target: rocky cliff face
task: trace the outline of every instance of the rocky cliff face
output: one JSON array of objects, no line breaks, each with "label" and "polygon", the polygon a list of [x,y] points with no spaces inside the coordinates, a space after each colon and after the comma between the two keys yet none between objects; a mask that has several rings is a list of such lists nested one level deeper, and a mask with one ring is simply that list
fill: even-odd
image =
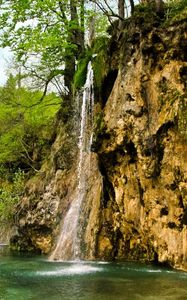
[{"label": "rocky cliff face", "polygon": [[[136,18],[136,22],[126,25],[123,31],[113,37],[108,48],[110,67],[103,82],[102,90],[97,93],[97,100],[96,110],[100,110],[102,128],[96,128],[95,143],[91,146],[96,153],[92,154],[92,169],[88,183],[86,200],[81,209],[82,213],[80,218],[82,242],[83,258],[143,260],[148,261],[165,262],[177,268],[187,269],[187,126],[187,111],[186,88],[187,69],[186,56],[186,24],[183,22],[163,28],[154,20],[145,27],[141,25],[141,20]],[[77,153],[75,129],[72,121],[65,124],[59,123],[57,137],[52,149],[50,158],[36,177],[28,182],[25,195],[17,209],[16,217],[17,233],[12,239],[12,246],[22,250],[37,250],[44,253],[49,253],[53,248],[66,212],[75,193],[76,179],[76,163]]]},{"label": "rocky cliff face", "polygon": [[185,25],[181,23],[164,29],[159,27],[146,31],[138,25],[133,32],[124,34],[118,42],[119,50],[118,54],[121,58],[116,79],[111,93],[104,108],[104,121],[105,129],[97,141],[101,173],[104,181],[104,194],[102,216],[102,223],[98,239],[98,256],[107,258],[147,260],[165,262],[177,268],[187,268],[187,134],[186,122],[187,118],[186,81],[187,68],[185,48],[186,34]]}]

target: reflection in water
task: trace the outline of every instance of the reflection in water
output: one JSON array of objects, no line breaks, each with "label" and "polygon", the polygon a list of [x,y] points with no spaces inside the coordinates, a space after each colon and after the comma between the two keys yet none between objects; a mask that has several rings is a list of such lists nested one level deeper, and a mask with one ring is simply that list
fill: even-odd
[{"label": "reflection in water", "polygon": [[67,268],[62,267],[52,271],[37,271],[37,275],[48,276],[52,276],[75,275],[80,275],[92,273],[100,271],[102,271],[102,269],[98,267],[94,266],[87,265],[75,264]]},{"label": "reflection in water", "polygon": [[138,264],[130,263],[108,263],[86,262],[79,262],[75,263],[71,262],[50,262],[39,259],[26,258],[0,257],[0,300],[38,300],[42,299],[59,300],[61,299],[66,300],[119,300],[150,300],[157,299],[166,300],[187,299],[187,273]]}]

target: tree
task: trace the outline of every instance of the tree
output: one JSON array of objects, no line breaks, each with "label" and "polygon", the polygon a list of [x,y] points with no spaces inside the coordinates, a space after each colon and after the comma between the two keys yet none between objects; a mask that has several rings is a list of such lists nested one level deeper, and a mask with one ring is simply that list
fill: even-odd
[{"label": "tree", "polygon": [[119,0],[118,3],[118,9],[119,17],[123,19],[124,19],[125,15],[125,10],[124,12],[125,6],[124,0]]},{"label": "tree", "polygon": [[[124,18],[128,16],[128,8],[129,2],[124,0],[118,0],[114,1],[110,0],[92,0],[92,2],[94,2],[105,15],[109,18],[110,22],[114,19],[116,18],[123,22]],[[131,12],[132,13],[133,13],[134,7],[134,0],[130,0]],[[125,16],[125,12],[126,10],[126,14]]]},{"label": "tree", "polygon": [[163,0],[141,0],[137,1],[133,0],[118,0],[114,1],[110,0],[90,0],[95,3],[99,8],[109,19],[112,24],[112,20],[117,19],[115,18],[119,19],[119,29],[121,29],[122,28],[123,20],[129,16],[130,14],[133,15],[135,7],[135,4],[142,3],[144,3],[152,8],[158,15],[163,13],[163,10],[164,4]]},{"label": "tree", "polygon": [[41,97],[41,91],[31,91],[23,87],[18,87],[18,81],[17,76],[10,75],[6,84],[0,88],[0,171],[3,166],[11,166],[12,169],[17,169],[18,167],[27,171],[30,169],[36,169],[38,165],[42,160],[42,155],[44,155],[47,150],[53,131],[53,123],[54,117],[60,106],[61,102],[59,98],[53,93],[51,93],[45,96],[42,102],[37,102]]},{"label": "tree", "polygon": [[64,94],[66,94],[68,89],[71,94],[71,84],[75,70],[75,61],[83,51],[84,47],[84,0],[33,0],[2,0],[0,3],[0,19],[1,41],[1,46],[6,47],[10,47],[18,61],[24,66],[27,73],[43,85],[45,95],[50,83],[60,76],[64,76],[64,81],[66,88]]}]

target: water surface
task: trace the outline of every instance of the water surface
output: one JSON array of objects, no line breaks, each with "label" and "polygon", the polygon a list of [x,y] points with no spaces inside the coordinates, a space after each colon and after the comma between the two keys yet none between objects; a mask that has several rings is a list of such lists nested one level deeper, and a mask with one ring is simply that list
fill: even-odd
[{"label": "water surface", "polygon": [[0,300],[58,300],[127,300],[158,300],[183,300],[187,299],[187,273],[141,264],[129,263],[113,263],[91,262],[50,262],[41,258],[0,256]]}]

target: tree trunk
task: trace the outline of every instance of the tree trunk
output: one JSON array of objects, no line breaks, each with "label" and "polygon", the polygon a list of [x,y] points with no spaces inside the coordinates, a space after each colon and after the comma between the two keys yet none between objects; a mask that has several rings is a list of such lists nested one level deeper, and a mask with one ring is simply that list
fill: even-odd
[{"label": "tree trunk", "polygon": [[[72,94],[72,84],[75,71],[75,61],[77,54],[77,49],[75,48],[71,49],[71,47],[69,48],[67,48],[65,56],[65,73],[64,77],[65,85],[68,86],[70,98]],[[74,0],[70,0],[70,27],[67,40],[69,45],[76,45],[77,39],[77,32],[79,27],[77,10],[76,1]]]},{"label": "tree trunk", "polygon": [[95,34],[95,16],[91,16],[89,20],[89,33],[88,44],[91,48],[92,44],[93,40],[94,40]]},{"label": "tree trunk", "polygon": [[124,0],[119,0],[118,3],[118,13],[120,18],[123,19],[124,19],[125,15],[125,4]]},{"label": "tree trunk", "polygon": [[119,30],[122,30],[123,26],[123,20],[125,16],[125,4],[124,0],[118,0],[118,14],[120,18],[119,19]]},{"label": "tree trunk", "polygon": [[[73,44],[73,49],[72,47],[68,47],[65,55],[65,65],[64,80],[65,84],[69,91],[69,96],[66,98],[73,99],[72,94],[73,96],[72,85],[75,72],[75,63],[81,53],[83,52],[84,48],[84,4],[85,0],[70,0],[70,16],[68,38],[67,37],[68,44],[72,46]],[[79,9],[79,16],[78,13],[78,7]]]},{"label": "tree trunk", "polygon": [[85,29],[85,10],[84,6],[85,4],[85,0],[80,0],[80,39],[81,53],[84,49],[85,41],[84,39]]},{"label": "tree trunk", "polygon": [[129,0],[130,2],[131,11],[131,15],[133,15],[134,11],[134,0]]}]

